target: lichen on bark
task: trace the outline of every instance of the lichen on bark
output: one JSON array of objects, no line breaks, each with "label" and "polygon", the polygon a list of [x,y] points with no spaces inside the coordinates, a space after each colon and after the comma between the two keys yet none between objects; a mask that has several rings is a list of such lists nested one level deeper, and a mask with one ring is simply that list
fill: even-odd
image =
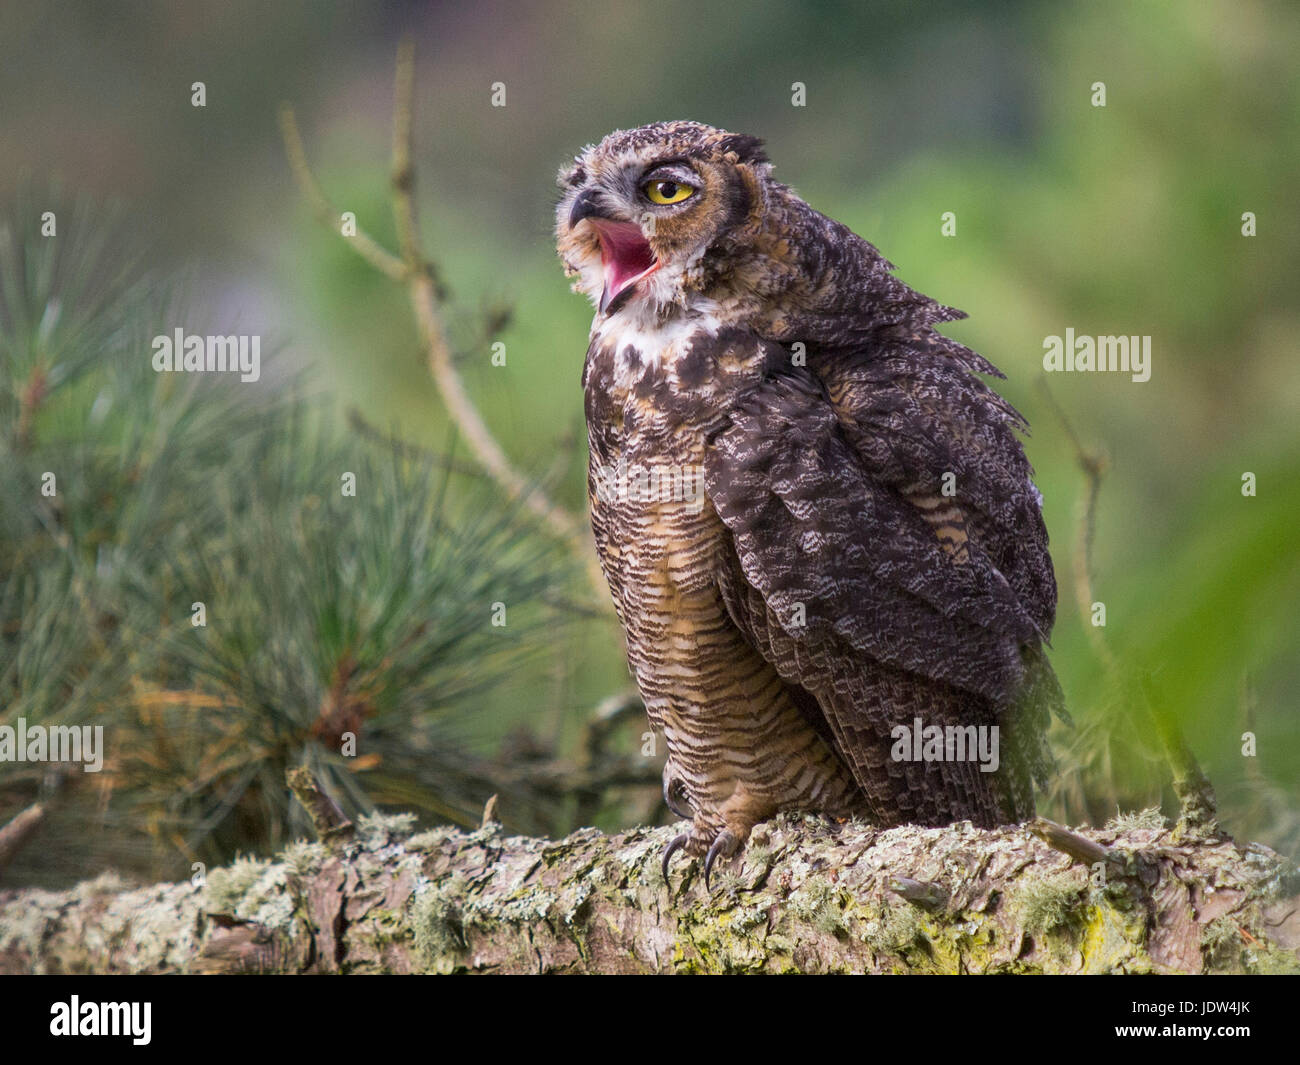
[{"label": "lichen on bark", "polygon": [[706,891],[697,862],[679,859],[666,886],[658,865],[672,828],[636,829],[612,836],[587,828],[558,841],[508,836],[495,822],[473,832],[441,827],[413,834],[410,817],[364,819],[346,841],[293,844],[273,861],[242,859],[209,875],[206,882],[129,887],[110,875],[63,892],[0,892],[0,972],[625,972],[1112,973],[1300,971],[1300,875],[1290,863],[1258,844],[1242,846],[1221,837],[1181,838],[1150,814],[1079,833],[1109,856],[1090,868],[1019,827],[983,831],[964,823],[943,828],[879,828],[784,816],[757,828],[744,854],[715,870],[713,891]]}]

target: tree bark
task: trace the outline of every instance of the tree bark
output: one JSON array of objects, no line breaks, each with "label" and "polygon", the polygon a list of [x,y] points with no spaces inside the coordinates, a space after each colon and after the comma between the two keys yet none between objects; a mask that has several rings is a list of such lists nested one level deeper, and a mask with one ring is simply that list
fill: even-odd
[{"label": "tree bark", "polygon": [[559,841],[506,836],[496,822],[472,833],[444,827],[412,835],[410,816],[364,819],[346,839],[292,845],[273,862],[243,859],[196,882],[129,888],[110,874],[63,892],[28,890],[0,893],[0,972],[149,973],[310,972],[637,973],[804,972],[1025,973],[1300,972],[1300,873],[1267,847],[1171,830],[1147,813],[1110,829],[1069,832],[1049,823],[988,831],[962,824],[938,829],[904,827],[887,830],[784,816],[757,828],[743,854],[714,868],[713,891],[706,891],[698,861],[677,857],[666,886],[658,862],[676,828],[638,829],[612,836],[587,828]]}]

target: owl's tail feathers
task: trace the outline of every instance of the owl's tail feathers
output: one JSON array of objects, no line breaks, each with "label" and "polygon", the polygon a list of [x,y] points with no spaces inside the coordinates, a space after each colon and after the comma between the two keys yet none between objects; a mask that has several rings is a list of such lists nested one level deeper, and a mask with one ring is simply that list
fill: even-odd
[{"label": "owl's tail feathers", "polygon": [[1035,812],[1034,789],[1047,790],[1055,763],[1047,741],[1047,734],[1053,715],[1068,723],[1069,719],[1062,690],[1041,645],[1022,648],[1023,680],[1015,700],[1004,714],[1001,730],[1002,767],[997,775],[1000,804],[1008,820],[1019,822],[1031,818]]},{"label": "owl's tail feathers", "polygon": [[998,772],[986,772],[980,765],[990,736],[986,730],[998,721],[994,706],[983,696],[877,662],[841,682],[821,700],[836,734],[836,751],[851,769],[867,801],[872,820],[882,827],[908,823],[937,827],[966,819],[981,827],[993,827],[1008,822],[997,787]]}]

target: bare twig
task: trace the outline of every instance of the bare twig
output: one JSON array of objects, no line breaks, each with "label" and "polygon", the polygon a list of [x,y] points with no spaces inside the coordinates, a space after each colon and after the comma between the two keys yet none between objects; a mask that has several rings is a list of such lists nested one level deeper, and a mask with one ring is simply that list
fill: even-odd
[{"label": "bare twig", "polygon": [[301,805],[306,809],[318,839],[329,846],[335,846],[354,836],[354,827],[333,799],[323,791],[309,769],[302,767],[294,767],[285,772],[288,786]]},{"label": "bare twig", "polygon": [[0,874],[11,860],[45,820],[46,812],[42,804],[36,803],[23,810],[0,829]]},{"label": "bare twig", "polygon": [[1049,846],[1088,866],[1101,862],[1111,862],[1116,858],[1110,849],[1043,817],[1037,817],[1025,826],[1030,832]]},{"label": "bare twig", "polygon": [[608,740],[616,727],[631,717],[638,717],[644,713],[644,703],[638,691],[630,688],[622,692],[604,699],[596,708],[584,727],[581,747],[584,753],[585,765],[590,766],[598,764],[604,757]]},{"label": "bare twig", "polygon": [[422,340],[426,346],[429,367],[442,398],[479,462],[505,488],[511,498],[519,498],[559,536],[588,554],[587,539],[576,519],[546,498],[535,485],[516,471],[470,399],[453,364],[453,357],[438,310],[436,285],[420,250],[413,192],[415,183],[411,146],[414,99],[414,43],[409,37],[399,45],[395,89],[392,181],[394,217],[407,274],[410,298]]},{"label": "bare twig", "polygon": [[[584,522],[551,501],[539,485],[516,471],[470,398],[460,378],[439,311],[439,291],[434,273],[420,246],[414,194],[415,174],[411,148],[414,106],[414,42],[408,37],[399,46],[396,67],[391,180],[394,216],[401,256],[394,256],[359,229],[347,242],[382,273],[407,285],[410,301],[432,378],[447,409],[478,463],[514,499],[519,499],[583,560],[600,602],[607,603],[606,588]],[[339,216],[324,195],[311,172],[292,110],[287,104],[280,109],[281,128],[289,163],[305,197],[319,219],[334,230]]]},{"label": "bare twig", "polygon": [[402,260],[411,271],[422,268],[419,251],[414,194],[415,176],[411,152],[413,136],[414,90],[414,40],[406,36],[400,43],[396,60],[391,180],[394,191],[394,210]]},{"label": "bare twig", "polygon": [[1093,555],[1097,509],[1101,484],[1107,465],[1105,454],[1085,449],[1064,410],[1044,381],[1040,380],[1040,386],[1072,445],[1076,459],[1086,478],[1086,492],[1079,502],[1077,546],[1072,559],[1072,566],[1075,595],[1083,627],[1096,653],[1109,671],[1117,664],[1100,627],[1093,624],[1091,613],[1095,597]]},{"label": "bare twig", "polygon": [[[341,235],[341,214],[324,196],[309,167],[292,107],[286,103],[281,105],[279,115],[281,131],[288,159],[296,181],[319,221],[329,229]],[[345,238],[346,243],[378,270],[397,281],[405,281],[406,269],[403,261],[383,248],[358,225],[355,235]]]},{"label": "bare twig", "polygon": [[1173,713],[1161,701],[1149,675],[1141,676],[1141,685],[1168,763],[1171,767],[1174,790],[1180,803],[1180,814],[1177,829],[1178,833],[1217,835],[1219,831],[1217,820],[1217,800],[1212,784],[1200,767]]},{"label": "bare twig", "polygon": [[[1213,787],[1201,769],[1173,713],[1161,704],[1148,675],[1142,675],[1141,688],[1172,774],[1174,789],[1180,804],[1180,830],[1213,833],[1217,830],[1216,817],[1217,805]],[[1097,503],[1106,461],[1104,455],[1086,450],[1064,411],[1045,383],[1040,381],[1041,387],[1073,446],[1077,460],[1087,479],[1087,490],[1081,502],[1079,521],[1079,547],[1074,556],[1074,574],[1076,593],[1084,627],[1098,656],[1109,673],[1116,674],[1117,662],[1100,627],[1092,624],[1090,613],[1094,595],[1093,570],[1093,549]]]}]

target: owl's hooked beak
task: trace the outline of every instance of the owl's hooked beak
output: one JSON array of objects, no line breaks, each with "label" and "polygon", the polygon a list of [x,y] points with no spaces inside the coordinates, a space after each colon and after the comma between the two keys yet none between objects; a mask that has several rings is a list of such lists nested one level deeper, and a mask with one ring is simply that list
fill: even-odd
[{"label": "owl's hooked beak", "polygon": [[585,189],[575,200],[570,210],[569,225],[571,229],[585,220],[594,229],[600,242],[604,285],[598,309],[601,314],[612,313],[625,295],[629,296],[637,283],[654,273],[660,265],[641,229],[636,223],[613,218],[604,212],[597,189]]}]

